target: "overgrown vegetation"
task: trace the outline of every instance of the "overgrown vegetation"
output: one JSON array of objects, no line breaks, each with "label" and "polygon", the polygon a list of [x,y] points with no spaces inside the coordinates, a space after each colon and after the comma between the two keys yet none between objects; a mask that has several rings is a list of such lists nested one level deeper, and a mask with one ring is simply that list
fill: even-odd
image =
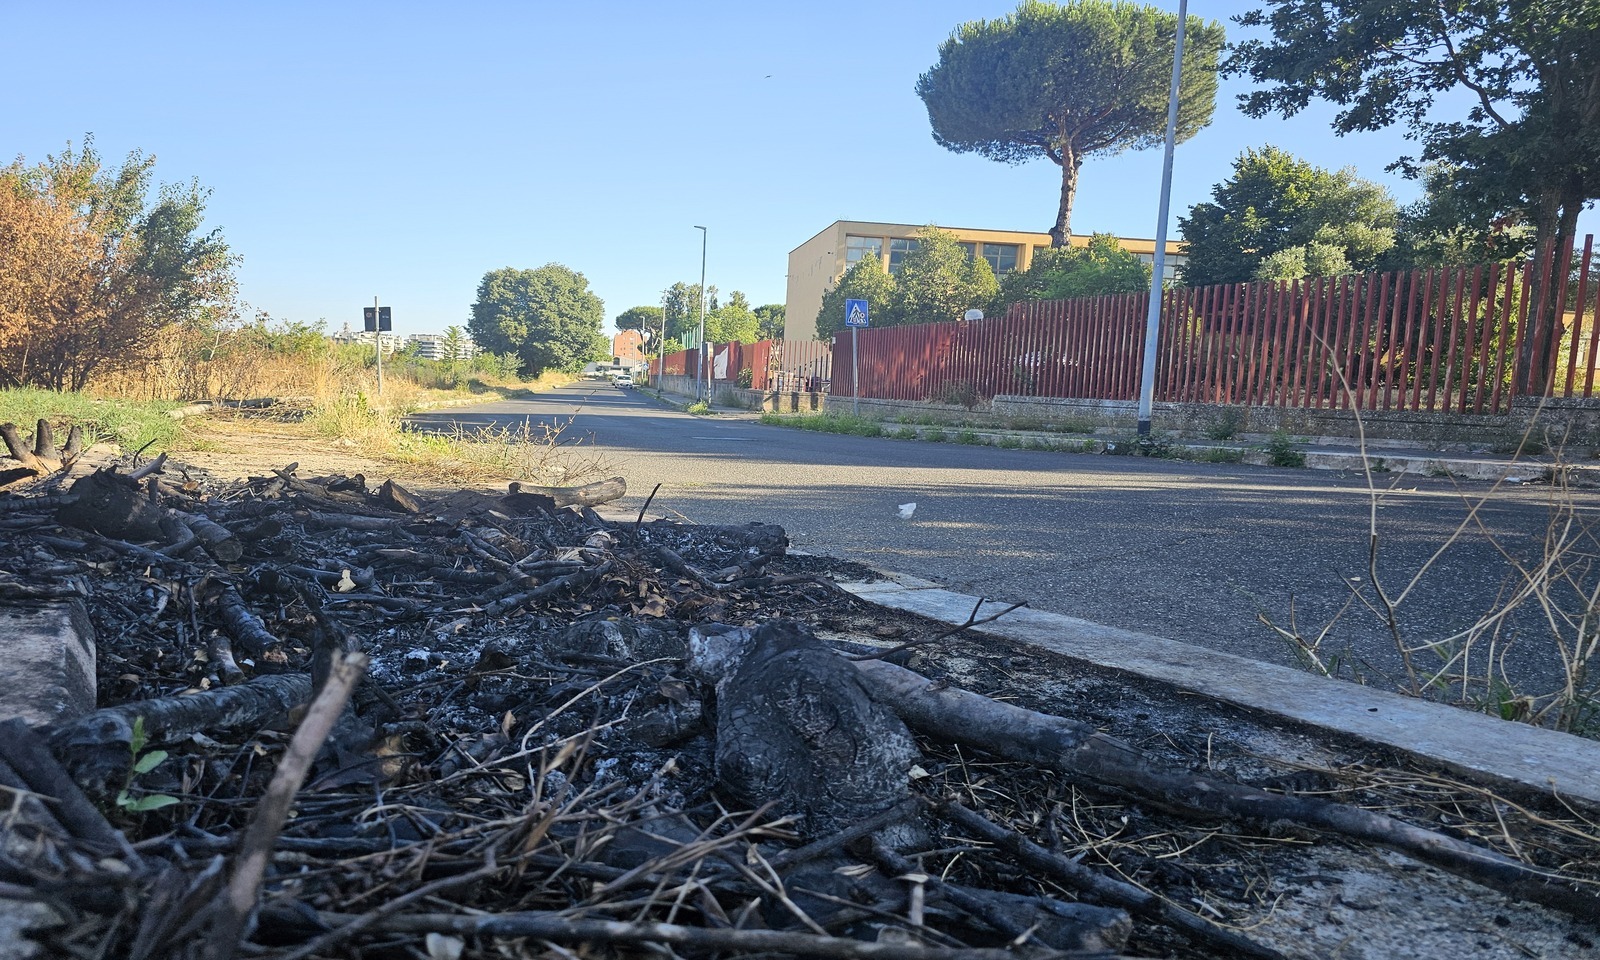
[{"label": "overgrown vegetation", "polygon": [[0,389],[0,423],[9,422],[30,427],[40,419],[47,419],[61,436],[73,425],[80,425],[86,431],[85,442],[114,443],[126,452],[146,448],[155,451],[164,451],[178,445],[184,434],[185,423],[170,414],[179,404],[161,401],[128,402],[97,399],[80,393],[66,393],[34,388]]}]

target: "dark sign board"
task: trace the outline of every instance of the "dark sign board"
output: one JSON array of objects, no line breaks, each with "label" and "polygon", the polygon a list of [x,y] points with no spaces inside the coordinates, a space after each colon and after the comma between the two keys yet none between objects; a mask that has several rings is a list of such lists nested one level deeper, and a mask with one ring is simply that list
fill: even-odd
[{"label": "dark sign board", "polygon": [[392,330],[391,307],[363,307],[364,330],[369,331],[388,331]]}]

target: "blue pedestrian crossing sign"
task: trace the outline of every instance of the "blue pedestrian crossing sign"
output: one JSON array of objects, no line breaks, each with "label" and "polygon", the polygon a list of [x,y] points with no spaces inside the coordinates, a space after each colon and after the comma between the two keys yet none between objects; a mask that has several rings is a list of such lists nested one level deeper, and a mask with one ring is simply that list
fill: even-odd
[{"label": "blue pedestrian crossing sign", "polygon": [[869,314],[868,301],[863,299],[847,299],[845,303],[845,326],[850,327],[869,327]]}]

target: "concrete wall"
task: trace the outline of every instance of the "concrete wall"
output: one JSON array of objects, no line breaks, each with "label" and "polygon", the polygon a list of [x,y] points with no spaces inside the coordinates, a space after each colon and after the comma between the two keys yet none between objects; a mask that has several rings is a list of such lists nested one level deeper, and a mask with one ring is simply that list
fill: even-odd
[{"label": "concrete wall", "polygon": [[[1151,423],[1162,432],[1201,438],[1226,425],[1235,433],[1271,433],[1281,430],[1294,436],[1354,438],[1362,431],[1368,438],[1408,442],[1437,447],[1452,445],[1517,445],[1528,430],[1545,446],[1600,446],[1600,398],[1585,400],[1516,401],[1510,413],[1495,415],[1393,411],[1363,412],[1359,432],[1355,415],[1345,410],[1318,410],[1209,404],[1155,404]],[[926,403],[861,399],[861,415],[881,419],[909,416],[951,423],[974,421],[1029,421],[1078,429],[1133,430],[1137,422],[1137,402],[1000,396],[971,408]],[[852,402],[850,397],[828,397],[826,412],[850,413]]]}]

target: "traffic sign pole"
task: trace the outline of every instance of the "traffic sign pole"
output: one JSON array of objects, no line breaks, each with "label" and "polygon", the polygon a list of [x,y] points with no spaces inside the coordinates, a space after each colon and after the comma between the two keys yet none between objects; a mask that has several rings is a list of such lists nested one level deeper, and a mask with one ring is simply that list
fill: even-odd
[{"label": "traffic sign pole", "polygon": [[[381,343],[382,331],[382,321],[375,321],[375,336],[377,383],[377,394],[381,398],[383,394],[383,372]],[[380,317],[379,298],[374,296],[374,312],[375,318]]]},{"label": "traffic sign pole", "polygon": [[869,326],[869,304],[867,300],[859,299],[846,299],[845,304],[845,325],[851,329],[852,345],[852,379],[853,389],[852,416],[859,416],[859,398],[858,333],[859,328]]},{"label": "traffic sign pole", "polygon": [[852,326],[852,381],[854,392],[852,406],[852,416],[859,416],[859,395],[858,352],[858,327]]}]

